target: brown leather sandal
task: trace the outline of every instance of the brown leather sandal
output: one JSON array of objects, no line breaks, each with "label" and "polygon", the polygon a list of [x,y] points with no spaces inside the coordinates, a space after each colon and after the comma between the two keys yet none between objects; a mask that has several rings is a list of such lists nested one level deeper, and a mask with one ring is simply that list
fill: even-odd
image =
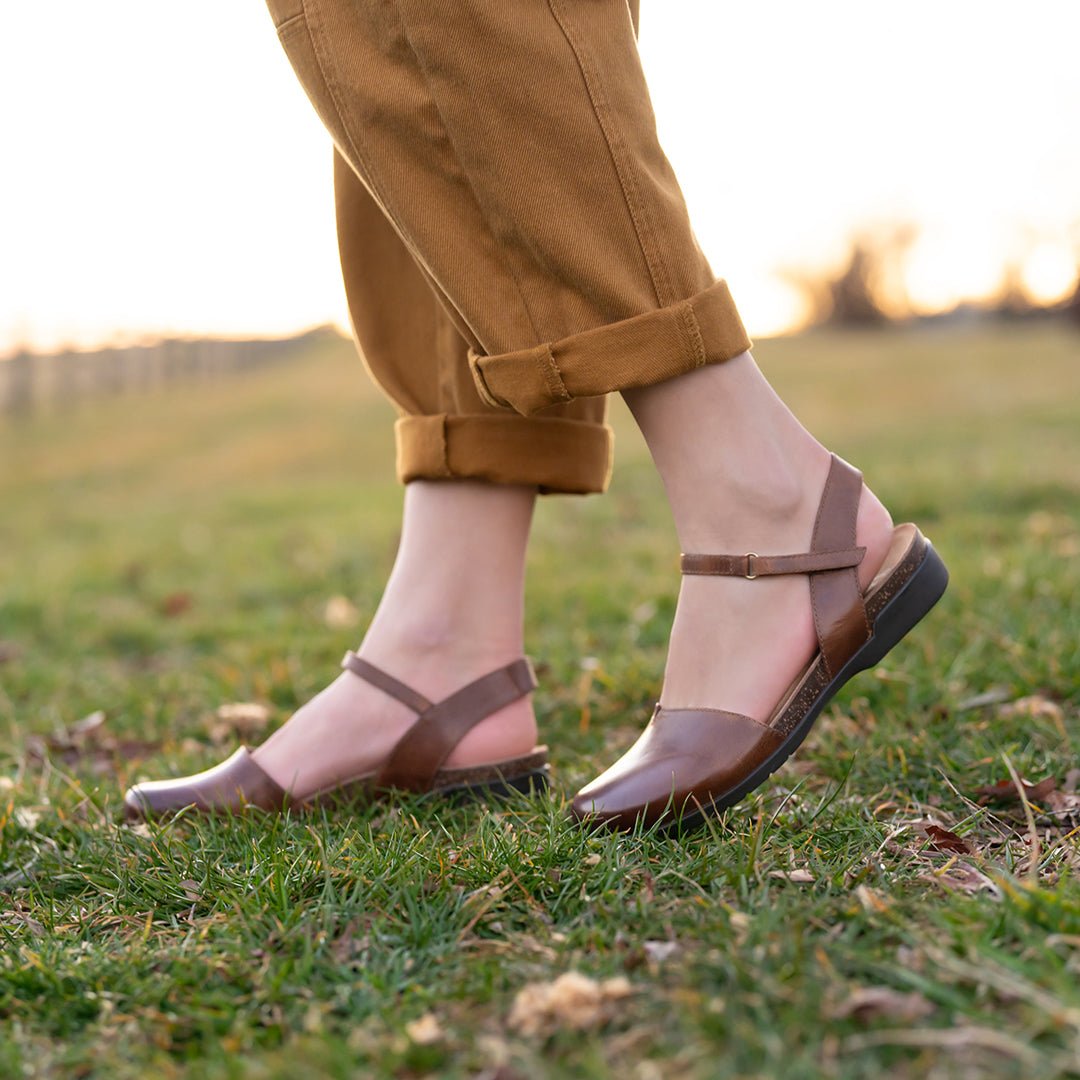
[{"label": "brown leather sandal", "polygon": [[491,795],[545,788],[548,779],[547,746],[537,746],[527,756],[468,767],[447,768],[443,765],[455,746],[478,722],[536,689],[536,678],[528,660],[523,658],[480,678],[436,704],[353,653],[347,651],[341,665],[417,712],[418,719],[402,736],[380,768],[307,793],[283,790],[254,760],[247,747],[240,747],[229,759],[206,771],[174,780],[144,782],[129,789],[124,797],[126,816],[132,820],[173,813],[189,807],[204,813],[233,813],[249,808],[278,812],[343,802],[396,789],[417,793],[465,793]]},{"label": "brown leather sandal", "polygon": [[808,574],[818,651],[765,722],[731,712],[703,708],[666,710],[657,705],[647,727],[634,745],[614,765],[580,791],[571,805],[577,819],[629,829],[640,819],[646,826],[662,820],[666,831],[700,826],[706,813],[723,811],[764,782],[798,748],[823,708],[852,676],[875,665],[924,617],[945,591],[949,574],[937,553],[913,523],[896,526],[886,558],[864,594],[860,592],[857,571],[866,550],[855,545],[857,513],[862,486],[862,473],[833,455],[812,536],[810,553],[793,555],[682,555],[682,573],[736,576],[752,579],[779,574]]}]

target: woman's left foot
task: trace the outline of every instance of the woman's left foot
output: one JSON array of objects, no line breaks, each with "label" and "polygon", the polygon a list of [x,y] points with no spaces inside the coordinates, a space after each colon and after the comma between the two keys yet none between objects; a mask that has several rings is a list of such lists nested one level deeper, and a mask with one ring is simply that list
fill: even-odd
[{"label": "woman's left foot", "polygon": [[[912,524],[894,528],[886,509],[863,484],[859,472],[834,456],[823,454],[820,485],[812,496],[767,527],[745,514],[744,537],[723,542],[738,555],[717,557],[707,553],[684,560],[684,578],[672,634],[661,702],[641,737],[619,761],[578,793],[571,809],[578,818],[623,827],[665,819],[699,824],[703,811],[728,807],[761,783],[795,750],[824,706],[853,674],[874,664],[930,609],[943,592],[947,575],[935,552]],[[775,562],[768,556],[798,554],[796,558]]]}]

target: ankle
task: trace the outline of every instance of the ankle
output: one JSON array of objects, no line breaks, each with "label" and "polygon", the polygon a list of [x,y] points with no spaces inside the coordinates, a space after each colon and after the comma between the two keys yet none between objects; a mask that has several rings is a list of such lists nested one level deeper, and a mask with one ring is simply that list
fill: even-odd
[{"label": "ankle", "polygon": [[745,459],[737,469],[725,469],[702,483],[697,500],[683,499],[671,502],[677,531],[683,551],[739,552],[746,550],[780,553],[780,549],[801,550],[809,544],[813,525],[829,465],[829,453],[816,442],[798,457],[783,458],[773,455],[770,460]]},{"label": "ankle", "polygon": [[373,624],[357,650],[362,657],[378,664],[381,658],[388,663],[425,664],[429,662],[470,671],[479,666],[495,667],[521,657],[523,650],[523,631],[520,623],[502,629],[483,623],[471,625],[464,620],[440,617],[426,621],[410,619],[403,622]]}]

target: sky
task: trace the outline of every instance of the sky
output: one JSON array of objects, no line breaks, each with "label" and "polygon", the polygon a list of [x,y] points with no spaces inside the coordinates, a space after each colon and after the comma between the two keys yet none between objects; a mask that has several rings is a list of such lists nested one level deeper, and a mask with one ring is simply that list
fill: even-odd
[{"label": "sky", "polygon": [[[898,219],[919,229],[904,268],[904,284],[917,310],[931,312],[996,291],[1009,260],[1019,265],[1030,295],[1047,301],[1072,289],[1080,253],[1080,4],[1073,0],[911,0],[902,6],[870,0],[642,0],[641,51],[663,144],[679,176],[699,238],[717,274],[727,278],[752,334],[762,336],[795,326],[805,312],[788,272],[823,272],[840,267],[853,234]],[[330,142],[288,65],[263,4],[190,0],[182,6],[121,0],[93,6],[73,0],[46,0],[5,11],[0,95],[0,352],[132,342],[162,335],[278,336],[330,321],[348,325],[334,233]]]}]

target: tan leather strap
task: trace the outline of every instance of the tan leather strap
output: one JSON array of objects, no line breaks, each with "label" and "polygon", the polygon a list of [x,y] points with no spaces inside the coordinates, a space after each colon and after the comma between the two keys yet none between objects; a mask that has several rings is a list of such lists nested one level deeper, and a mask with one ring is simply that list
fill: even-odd
[{"label": "tan leather strap", "polygon": [[857,568],[864,558],[866,549],[855,545],[857,512],[862,488],[862,476],[859,471],[835,455],[831,455],[830,467],[813,530],[809,552],[789,555],[760,555],[753,553],[738,555],[685,554],[680,557],[683,574],[736,576],[752,580],[759,577],[790,574],[808,574],[816,635],[827,672],[832,676],[870,636],[871,632],[858,582]]},{"label": "tan leather strap", "polygon": [[394,747],[378,774],[376,784],[380,787],[393,787],[418,792],[430,790],[434,777],[454,748],[468,732],[483,719],[535,689],[537,684],[531,664],[523,658],[480,678],[423,711]]},{"label": "tan leather strap", "polygon": [[[812,574],[810,578],[811,603],[818,642],[828,674],[833,677],[855,651],[870,638],[871,632],[855,566]],[[833,454],[830,469],[820,503],[811,541],[811,551],[840,549],[855,546],[857,515],[862,486],[862,473]]]},{"label": "tan leather strap", "polygon": [[398,680],[361,658],[355,652],[347,651],[341,663],[342,667],[348,669],[419,714],[423,713],[432,707],[432,703],[426,698]]},{"label": "tan leather strap", "polygon": [[860,547],[853,547],[843,550],[772,556],[764,556],[753,553],[742,555],[716,555],[684,554],[680,557],[682,574],[693,575],[715,575],[744,577],[751,580],[757,577],[778,575],[805,574],[860,565],[867,549]]}]

